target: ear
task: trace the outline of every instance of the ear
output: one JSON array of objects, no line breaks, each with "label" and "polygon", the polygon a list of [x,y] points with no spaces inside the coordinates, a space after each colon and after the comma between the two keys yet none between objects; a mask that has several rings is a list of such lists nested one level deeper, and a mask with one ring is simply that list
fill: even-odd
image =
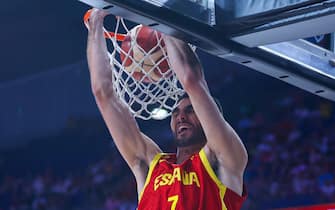
[{"label": "ear", "polygon": [[170,127],[173,132],[174,132],[174,128],[173,123],[174,119],[172,115],[171,114],[170,123]]}]

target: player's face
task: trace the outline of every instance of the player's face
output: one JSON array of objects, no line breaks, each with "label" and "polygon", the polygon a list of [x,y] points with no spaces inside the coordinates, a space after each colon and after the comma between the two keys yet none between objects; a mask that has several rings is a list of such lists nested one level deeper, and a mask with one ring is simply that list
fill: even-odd
[{"label": "player's face", "polygon": [[205,143],[206,139],[201,125],[194,111],[191,103],[189,98],[183,98],[179,103],[176,109],[172,113],[171,121],[170,125],[175,138],[175,142],[178,147],[188,146],[201,143]]}]

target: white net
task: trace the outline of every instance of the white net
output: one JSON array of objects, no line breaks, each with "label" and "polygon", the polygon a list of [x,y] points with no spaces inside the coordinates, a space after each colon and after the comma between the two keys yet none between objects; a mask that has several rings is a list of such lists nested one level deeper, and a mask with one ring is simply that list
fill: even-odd
[{"label": "white net", "polygon": [[119,98],[127,104],[135,117],[146,120],[151,119],[163,119],[168,116],[175,107],[178,99],[184,92],[175,74],[171,69],[169,63],[164,42],[160,33],[147,27],[142,30],[145,26],[139,25],[131,29],[127,27],[126,23],[123,18],[117,17],[114,34],[126,34],[127,36],[120,39],[110,33],[104,29],[108,37],[112,44],[109,48],[110,54],[110,63],[113,67],[113,82],[114,88]]}]

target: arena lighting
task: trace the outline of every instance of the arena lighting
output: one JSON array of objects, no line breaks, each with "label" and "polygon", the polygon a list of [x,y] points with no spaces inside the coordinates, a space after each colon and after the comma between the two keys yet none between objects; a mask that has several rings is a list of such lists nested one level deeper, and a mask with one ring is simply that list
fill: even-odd
[{"label": "arena lighting", "polygon": [[157,6],[160,7],[164,6],[164,3],[165,5],[168,0],[145,0],[145,1]]},{"label": "arena lighting", "polygon": [[285,60],[290,61],[299,65],[311,71],[313,71],[319,74],[332,79],[335,80],[334,68],[331,64],[334,58],[332,56],[330,51],[326,50],[308,42],[304,40],[299,40],[295,41],[273,44],[269,45],[261,46],[259,48],[272,54],[285,59]]},{"label": "arena lighting", "polygon": [[156,108],[152,110],[152,116],[153,116],[152,118],[156,120],[162,120],[168,117],[169,115],[167,110],[163,109]]}]

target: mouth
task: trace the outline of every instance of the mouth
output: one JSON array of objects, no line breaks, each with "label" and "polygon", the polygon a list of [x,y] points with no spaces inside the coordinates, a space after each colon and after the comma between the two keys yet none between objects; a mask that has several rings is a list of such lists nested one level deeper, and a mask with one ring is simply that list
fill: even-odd
[{"label": "mouth", "polygon": [[186,131],[190,129],[191,127],[191,125],[187,123],[182,123],[178,125],[177,124],[177,128],[176,131],[177,129],[177,134],[181,134]]}]

